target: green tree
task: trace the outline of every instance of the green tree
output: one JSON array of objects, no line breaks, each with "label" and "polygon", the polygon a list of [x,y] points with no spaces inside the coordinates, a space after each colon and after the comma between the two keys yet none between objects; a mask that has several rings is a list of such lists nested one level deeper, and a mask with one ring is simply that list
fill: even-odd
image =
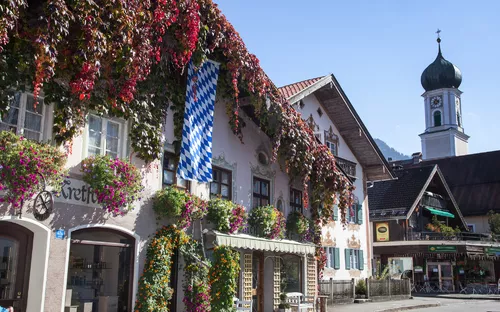
[{"label": "green tree", "polygon": [[491,233],[493,234],[500,235],[500,214],[493,211],[490,211],[488,215],[488,221],[490,228]]}]

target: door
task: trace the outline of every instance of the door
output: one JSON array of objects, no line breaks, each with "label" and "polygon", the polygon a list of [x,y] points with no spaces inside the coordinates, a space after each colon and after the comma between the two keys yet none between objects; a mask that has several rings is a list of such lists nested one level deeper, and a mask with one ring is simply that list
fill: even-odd
[{"label": "door", "polygon": [[438,289],[444,291],[454,291],[453,274],[453,267],[450,262],[428,262],[427,265],[427,270],[430,284]]},{"label": "door", "polygon": [[0,306],[5,307],[13,306],[16,312],[26,312],[29,277],[29,273],[31,257],[33,233],[22,226],[9,222],[0,222]]},{"label": "door", "polygon": [[263,286],[264,274],[264,254],[261,252],[253,251],[252,267],[252,302],[252,308],[253,312],[264,312],[264,290]]}]

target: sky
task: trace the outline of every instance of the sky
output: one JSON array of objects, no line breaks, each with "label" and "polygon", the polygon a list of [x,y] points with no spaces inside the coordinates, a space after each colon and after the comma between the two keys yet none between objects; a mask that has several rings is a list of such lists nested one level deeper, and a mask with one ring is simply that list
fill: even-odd
[{"label": "sky", "polygon": [[460,88],[462,92],[462,110],[465,133],[469,135],[469,153],[476,153],[500,149],[500,20],[498,16],[500,1],[428,0],[413,1],[351,0],[347,1],[319,0],[300,1],[293,0],[214,0],[242,37],[248,49],[258,57],[264,70],[278,87],[284,85],[329,74],[334,74],[373,137],[382,139],[390,146],[407,155],[421,150],[419,134],[425,130],[423,93],[420,78],[423,71],[437,56],[436,30],[441,28],[441,44],[443,56],[461,69],[463,79]]}]

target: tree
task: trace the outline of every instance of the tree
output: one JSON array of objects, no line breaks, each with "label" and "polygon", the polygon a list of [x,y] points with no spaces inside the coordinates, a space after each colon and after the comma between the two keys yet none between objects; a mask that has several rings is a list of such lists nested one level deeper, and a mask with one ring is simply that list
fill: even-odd
[{"label": "tree", "polygon": [[500,214],[493,211],[490,211],[488,214],[488,221],[490,228],[491,233],[493,234],[500,235]]}]

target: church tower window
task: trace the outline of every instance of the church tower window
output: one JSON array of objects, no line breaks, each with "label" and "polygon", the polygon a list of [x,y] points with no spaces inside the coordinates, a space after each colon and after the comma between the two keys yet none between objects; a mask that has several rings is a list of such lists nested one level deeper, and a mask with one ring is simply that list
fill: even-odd
[{"label": "church tower window", "polygon": [[434,126],[437,127],[442,125],[441,114],[441,112],[440,111],[436,111],[433,113],[434,121]]}]

